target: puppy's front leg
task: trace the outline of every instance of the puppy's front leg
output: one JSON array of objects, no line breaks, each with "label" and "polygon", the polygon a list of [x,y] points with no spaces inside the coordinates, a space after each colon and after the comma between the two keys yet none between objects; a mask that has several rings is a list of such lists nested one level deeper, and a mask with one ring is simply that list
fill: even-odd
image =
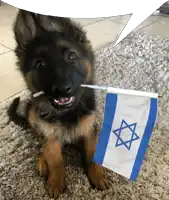
[{"label": "puppy's front leg", "polygon": [[104,190],[109,188],[109,183],[105,175],[105,172],[103,167],[93,162],[93,158],[96,148],[96,147],[98,136],[97,134],[93,134],[89,136],[84,138],[84,149],[85,153],[86,161],[87,174],[90,182],[91,182],[92,186],[98,189]]},{"label": "puppy's front leg", "polygon": [[39,169],[40,171],[45,170],[46,172],[46,167],[48,172],[47,175],[47,189],[49,193],[50,196],[56,198],[60,195],[59,194],[63,192],[65,188],[66,184],[66,175],[65,171],[63,158],[60,145],[56,138],[53,137],[49,138],[44,147],[44,150],[39,161]]}]

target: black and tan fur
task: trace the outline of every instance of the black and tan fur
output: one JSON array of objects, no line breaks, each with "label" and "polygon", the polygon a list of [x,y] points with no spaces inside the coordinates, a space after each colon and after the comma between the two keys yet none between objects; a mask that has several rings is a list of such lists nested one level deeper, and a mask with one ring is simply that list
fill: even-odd
[{"label": "black and tan fur", "polygon": [[[86,164],[85,167],[88,177],[92,185],[99,189],[104,189],[108,188],[108,182],[105,176],[103,168],[92,161],[97,141],[98,131],[96,126],[95,105],[95,95],[93,90],[80,87],[80,83],[87,84],[93,84],[94,62],[94,54],[90,43],[87,38],[85,33],[80,26],[73,23],[70,19],[65,18],[45,16],[21,10],[20,9],[14,27],[15,38],[17,43],[15,52],[18,59],[18,65],[21,72],[30,91],[34,93],[41,91],[45,91],[44,95],[32,99],[27,110],[27,116],[25,120],[37,134],[41,134],[45,136],[46,141],[43,152],[39,159],[38,167],[40,174],[47,177],[47,189],[50,195],[56,198],[64,190],[66,183],[66,177],[62,152],[62,148],[64,144],[71,143],[83,139]],[[71,86],[75,91],[71,93],[76,96],[76,100],[73,106],[62,110],[56,108],[51,101],[51,97],[56,98],[54,97],[62,94],[50,90],[56,81],[56,87],[62,87],[71,76],[77,87]],[[73,62],[65,62],[62,58],[62,51],[68,51],[73,50],[78,58]],[[18,122],[17,117],[14,113],[20,101],[17,98],[11,106],[9,113],[11,120]],[[39,58],[45,60],[45,67],[43,62],[42,68],[36,68],[36,63]],[[72,66],[81,72],[81,77],[73,71]],[[76,83],[79,77],[80,82]],[[74,72],[76,77],[73,76]]]}]

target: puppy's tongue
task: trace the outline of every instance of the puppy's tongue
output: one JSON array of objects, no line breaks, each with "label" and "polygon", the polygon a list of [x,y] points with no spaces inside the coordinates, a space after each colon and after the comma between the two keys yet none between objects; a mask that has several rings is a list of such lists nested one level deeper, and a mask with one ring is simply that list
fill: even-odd
[{"label": "puppy's tongue", "polygon": [[67,98],[69,97],[61,97],[63,98],[54,99],[54,103],[58,105],[65,105],[69,104],[73,101],[73,97]]}]

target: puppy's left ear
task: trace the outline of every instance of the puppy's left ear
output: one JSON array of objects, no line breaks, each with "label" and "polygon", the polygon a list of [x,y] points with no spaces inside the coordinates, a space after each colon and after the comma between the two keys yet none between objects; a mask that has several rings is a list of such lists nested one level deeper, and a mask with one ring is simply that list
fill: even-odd
[{"label": "puppy's left ear", "polygon": [[37,30],[36,29],[36,15],[34,13],[27,11],[23,10],[19,10],[14,26],[13,31],[14,29],[15,38],[17,43],[21,48],[25,48],[26,45],[32,40],[33,40],[36,35]]}]

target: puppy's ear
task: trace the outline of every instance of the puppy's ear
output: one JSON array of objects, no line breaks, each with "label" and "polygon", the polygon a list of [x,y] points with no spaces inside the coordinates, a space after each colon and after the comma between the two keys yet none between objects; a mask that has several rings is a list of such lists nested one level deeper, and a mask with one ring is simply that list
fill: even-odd
[{"label": "puppy's ear", "polygon": [[67,18],[57,17],[50,16],[37,14],[39,15],[37,15],[38,19],[38,22],[41,28],[46,31],[56,31],[60,33],[62,33],[64,31],[65,27],[66,24],[64,23],[71,23],[68,21],[71,21]]},{"label": "puppy's ear", "polygon": [[15,38],[17,43],[20,47],[25,48],[25,47],[36,35],[36,16],[35,14],[28,11],[20,10],[18,13],[14,26],[14,30]]}]

